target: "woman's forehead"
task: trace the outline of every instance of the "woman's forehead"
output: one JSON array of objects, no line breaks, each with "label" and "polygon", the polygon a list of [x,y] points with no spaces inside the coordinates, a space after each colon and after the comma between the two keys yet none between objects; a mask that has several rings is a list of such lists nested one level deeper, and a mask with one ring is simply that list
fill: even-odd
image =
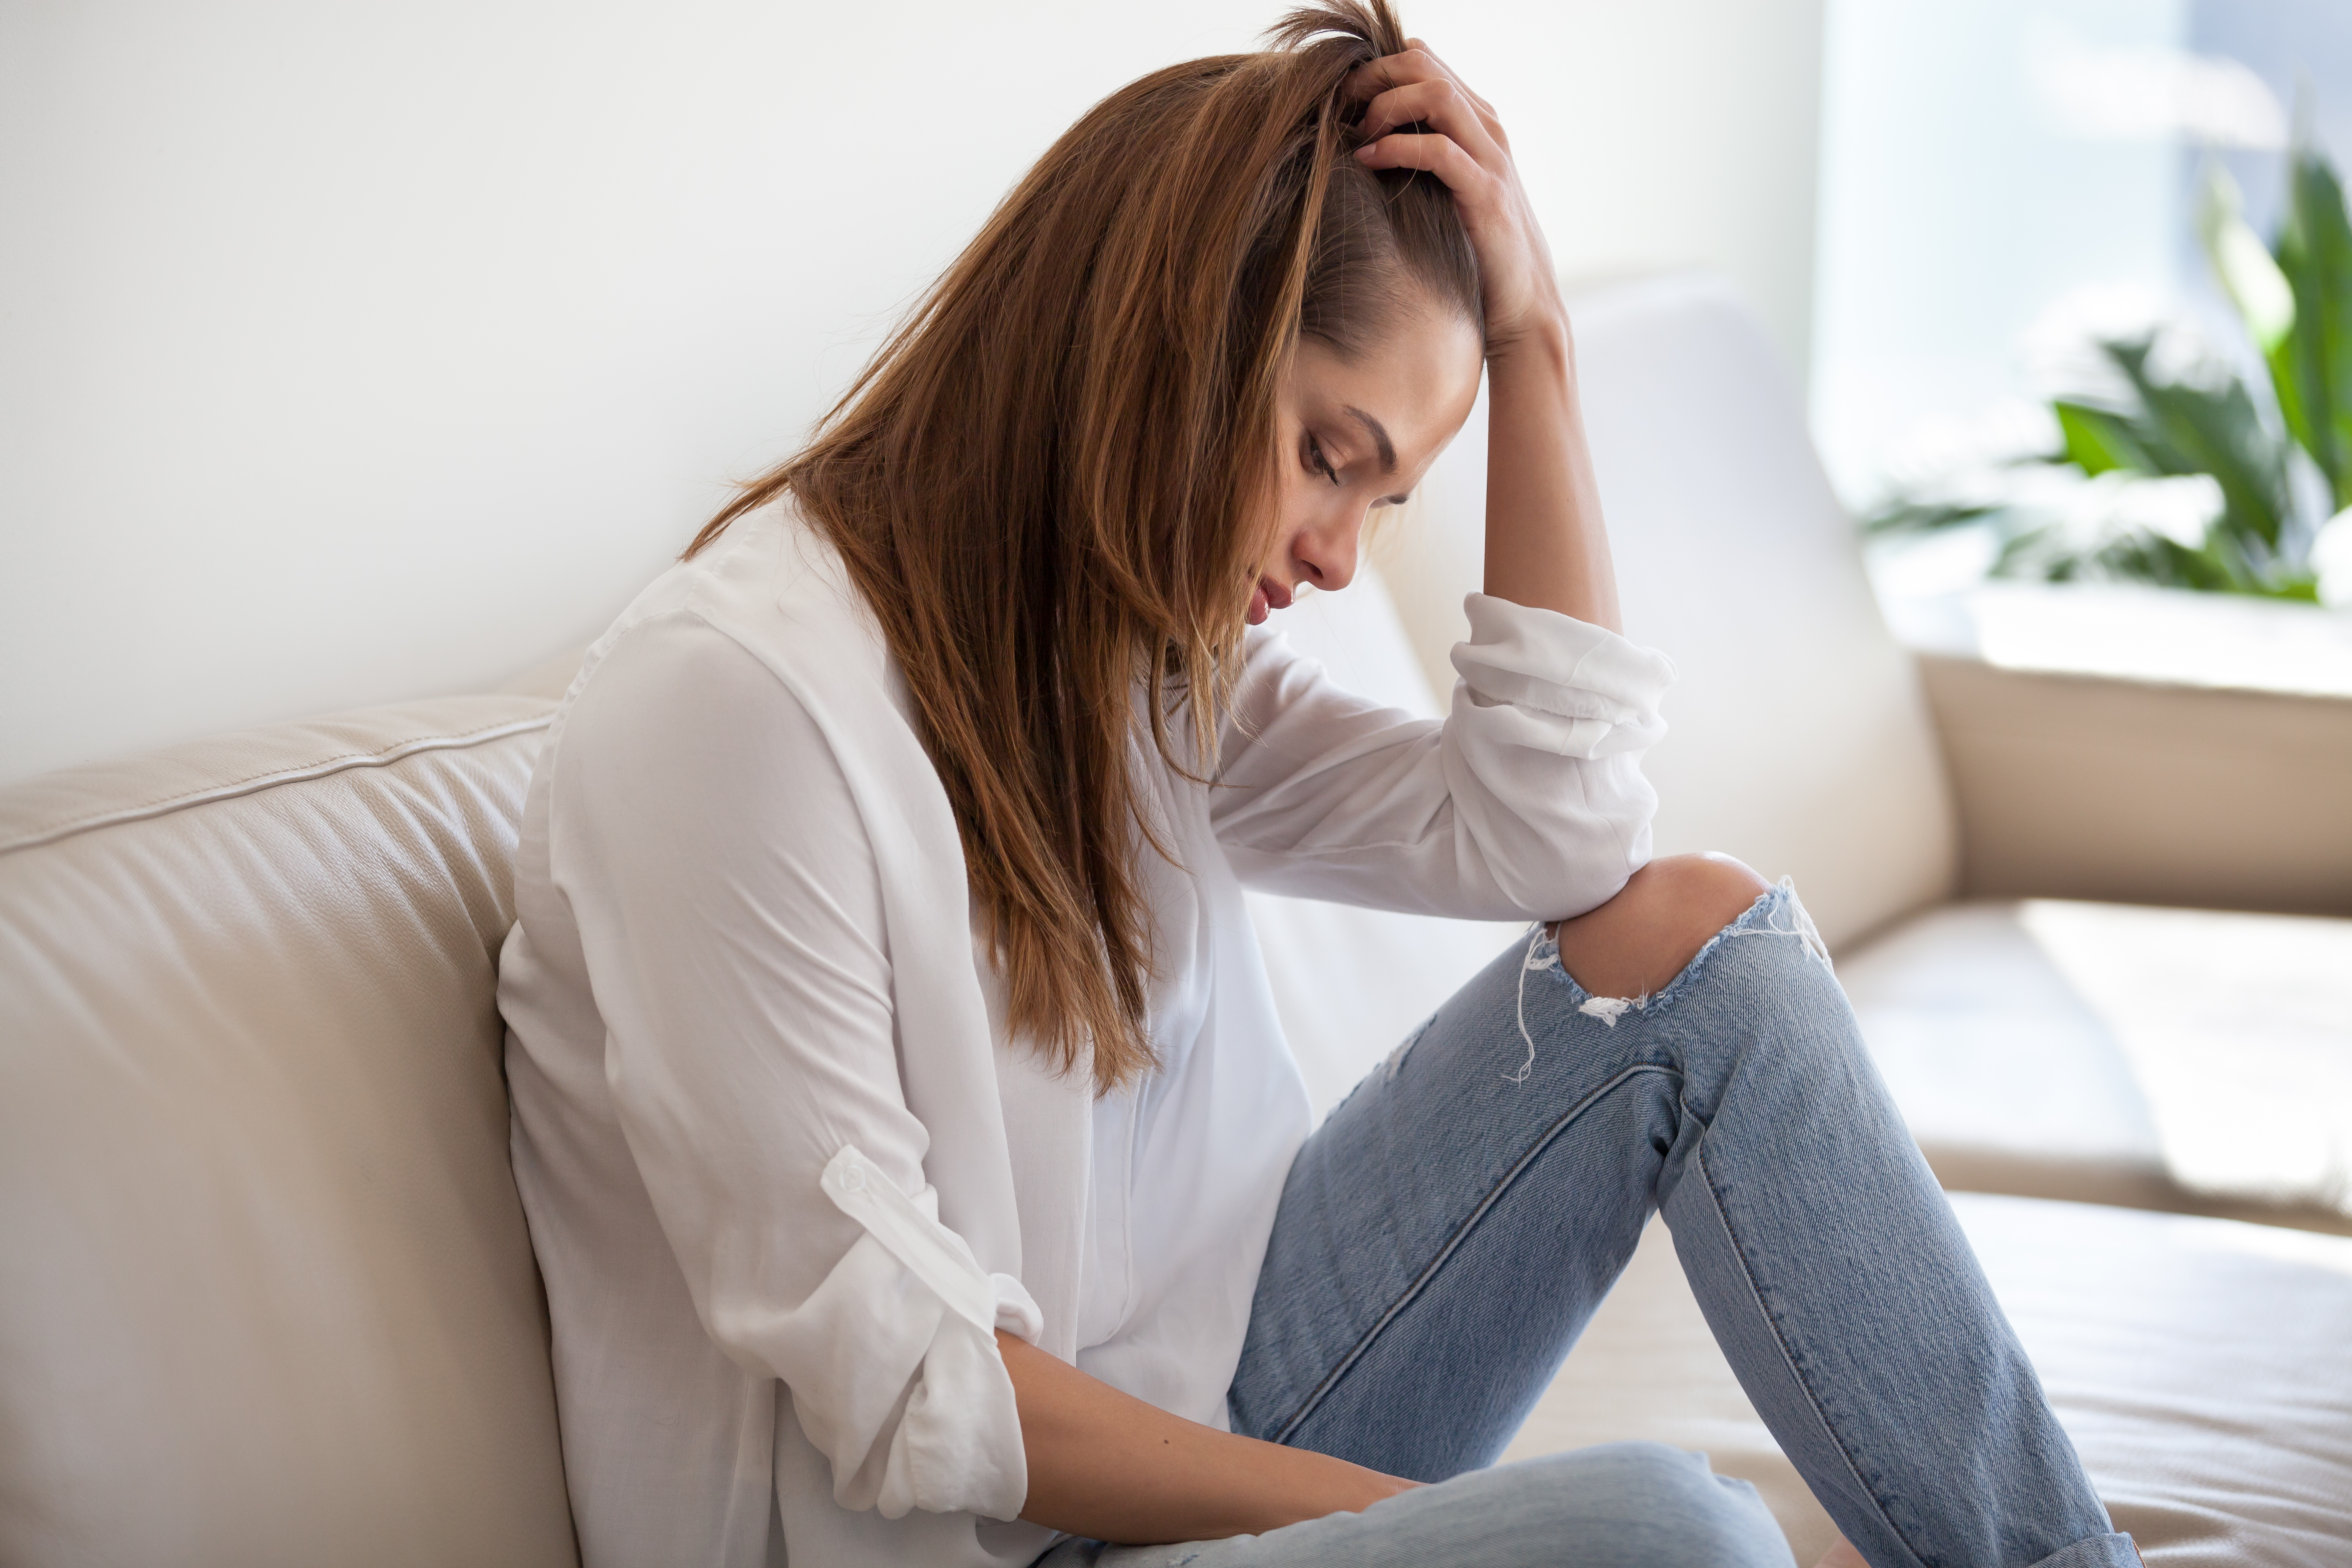
[{"label": "woman's forehead", "polygon": [[1451,312],[1409,312],[1352,356],[1343,356],[1317,339],[1302,339],[1293,367],[1294,390],[1304,411],[1360,429],[1376,450],[1385,446],[1382,466],[1412,466],[1414,459],[1448,441],[1466,418],[1476,395],[1483,361],[1483,343],[1477,330]]}]

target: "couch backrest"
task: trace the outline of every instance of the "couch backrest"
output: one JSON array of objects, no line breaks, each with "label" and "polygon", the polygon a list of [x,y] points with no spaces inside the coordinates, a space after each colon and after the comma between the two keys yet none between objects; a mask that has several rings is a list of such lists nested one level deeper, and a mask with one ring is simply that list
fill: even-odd
[{"label": "couch backrest", "polygon": [[35,780],[0,795],[0,1563],[45,1563],[553,1565],[574,1562],[537,1275],[510,1173],[494,963],[511,918],[511,858],[524,789],[551,703],[512,696],[451,699],[267,729]]},{"label": "couch backrest", "polygon": [[[1951,892],[1956,872],[1955,816],[1913,662],[1888,635],[1864,574],[1854,531],[1819,468],[1798,392],[1749,314],[1720,282],[1676,275],[1580,294],[1571,300],[1580,387],[1631,636],[1668,652],[1681,671],[1666,707],[1670,733],[1644,763],[1662,797],[1655,836],[1659,853],[1716,848],[1742,857],[1771,878],[1791,873],[1825,936],[1837,946]],[[1460,601],[1482,573],[1484,424],[1465,432],[1423,489],[1422,503],[1381,542],[1387,579],[1425,668],[1452,686],[1444,651],[1464,634]]]}]

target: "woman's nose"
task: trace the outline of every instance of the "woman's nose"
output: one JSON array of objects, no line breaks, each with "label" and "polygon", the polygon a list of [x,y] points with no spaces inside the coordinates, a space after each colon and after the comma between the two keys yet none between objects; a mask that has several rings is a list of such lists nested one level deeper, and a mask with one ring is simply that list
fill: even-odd
[{"label": "woman's nose", "polygon": [[1303,528],[1294,541],[1291,552],[1304,580],[1321,591],[1333,592],[1348,587],[1357,571],[1363,519],[1362,513],[1351,513],[1341,521]]}]

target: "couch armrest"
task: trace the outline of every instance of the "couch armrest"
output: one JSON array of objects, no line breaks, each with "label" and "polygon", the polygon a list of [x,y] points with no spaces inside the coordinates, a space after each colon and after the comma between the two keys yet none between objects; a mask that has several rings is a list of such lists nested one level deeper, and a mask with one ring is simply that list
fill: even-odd
[{"label": "couch armrest", "polygon": [[2047,897],[2352,915],[2352,697],[2218,689],[2100,676],[2000,668],[1979,658],[1922,654],[1919,668],[1949,765],[1960,822],[1963,889],[1974,897]]}]

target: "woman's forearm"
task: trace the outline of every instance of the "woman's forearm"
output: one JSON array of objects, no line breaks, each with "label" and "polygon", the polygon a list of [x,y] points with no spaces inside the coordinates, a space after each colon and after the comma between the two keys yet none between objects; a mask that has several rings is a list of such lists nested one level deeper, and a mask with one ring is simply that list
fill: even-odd
[{"label": "woman's forearm", "polygon": [[1241,1436],[1182,1419],[1110,1387],[1011,1335],[997,1335],[1015,1390],[1030,1480],[1023,1519],[1084,1537],[1120,1543],[1158,1543],[1252,1534],[1335,1512],[1359,1510],[1412,1484],[1326,1456]]},{"label": "woman's forearm", "polygon": [[1531,607],[1550,609],[1613,630],[1622,630],[1614,577],[1592,463],[1581,423],[1569,325],[1563,313],[1549,318],[1496,353],[1488,362],[1489,436],[1484,591],[1490,595]]}]

